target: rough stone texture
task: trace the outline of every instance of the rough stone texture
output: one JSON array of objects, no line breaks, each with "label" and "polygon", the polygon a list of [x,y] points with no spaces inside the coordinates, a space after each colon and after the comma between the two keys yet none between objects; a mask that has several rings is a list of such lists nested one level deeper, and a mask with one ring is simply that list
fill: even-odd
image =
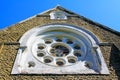
[{"label": "rough stone texture", "polygon": [[[19,47],[19,45],[4,45],[1,51],[0,56],[0,80],[84,80],[116,80],[120,79],[120,54],[119,48],[120,50],[120,35],[117,35],[102,28],[99,28],[101,27],[89,23],[80,18],[76,17],[69,17],[68,20],[50,20],[48,16],[47,17],[43,16],[45,17],[35,17],[24,22],[20,23],[18,23],[9,27],[5,29],[0,31],[0,43],[5,42],[18,42],[18,41],[23,34],[27,31],[35,27],[36,26],[41,26],[47,24],[55,23],[59,23],[73,25],[80,27],[86,30],[87,30],[92,33],[98,38],[99,42],[107,42],[115,44],[113,45],[101,46],[101,50],[106,63],[107,63],[107,67],[109,68],[110,74],[108,75],[83,75],[85,74],[81,75],[61,75],[10,75],[11,71],[15,58],[17,51],[17,50]],[[1,46],[0,44],[0,50],[1,48],[2,44]]]}]

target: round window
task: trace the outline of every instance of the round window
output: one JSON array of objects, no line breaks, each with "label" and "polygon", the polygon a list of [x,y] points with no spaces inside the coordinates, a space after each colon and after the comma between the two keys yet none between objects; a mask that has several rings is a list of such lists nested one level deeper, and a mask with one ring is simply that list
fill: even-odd
[{"label": "round window", "polygon": [[79,35],[75,34],[68,34],[68,31],[55,30],[53,31],[49,31],[45,33],[43,33],[40,35],[38,35],[38,36],[34,42],[35,42],[32,48],[33,54],[36,59],[45,64],[53,66],[58,66],[56,67],[60,66],[60,67],[73,65],[78,63],[79,61],[83,60],[86,54],[86,49],[85,45],[82,40],[79,39]]}]

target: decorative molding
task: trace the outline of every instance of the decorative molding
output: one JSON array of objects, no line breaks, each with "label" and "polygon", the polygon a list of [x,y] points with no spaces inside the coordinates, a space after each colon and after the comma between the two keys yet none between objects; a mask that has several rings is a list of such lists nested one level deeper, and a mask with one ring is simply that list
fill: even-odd
[{"label": "decorative molding", "polygon": [[[28,31],[24,34],[23,35],[19,41],[20,45],[17,55],[11,74],[109,74],[109,72],[103,58],[100,48],[98,44],[98,40],[91,34],[82,29],[78,28],[74,26],[65,25],[59,24],[50,24],[52,25],[47,25],[40,27],[39,26]],[[61,38],[62,36],[62,40]]]}]

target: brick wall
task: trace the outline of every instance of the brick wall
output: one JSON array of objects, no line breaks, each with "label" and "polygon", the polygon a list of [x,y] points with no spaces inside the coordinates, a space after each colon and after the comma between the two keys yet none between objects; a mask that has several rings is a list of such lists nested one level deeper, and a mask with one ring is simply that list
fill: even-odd
[{"label": "brick wall", "polygon": [[[50,20],[49,17],[35,17],[33,18],[21,23],[18,23],[9,27],[5,29],[0,31],[0,43],[11,42],[18,42],[21,36],[27,31],[35,27],[36,26],[41,26],[47,24],[56,23],[60,23],[74,25],[82,28],[86,30],[87,30],[92,33],[98,38],[99,42],[107,42],[115,44],[113,45],[105,45],[101,46],[101,50],[103,54],[103,56],[107,65],[109,69],[110,73],[109,75],[78,75],[80,74],[76,75],[10,75],[11,71],[15,58],[17,51],[17,50],[19,47],[19,45],[4,45],[1,51],[0,56],[0,80],[54,80],[52,79],[59,80],[83,80],[81,79],[88,80],[115,80],[120,79],[120,65],[119,67],[120,61],[120,57],[116,55],[120,54],[118,48],[120,48],[120,36],[106,30],[95,25],[89,23],[85,21],[84,20],[77,17],[69,17],[68,20]],[[3,44],[0,44],[0,50],[2,45]],[[113,59],[116,58],[117,60]]]}]

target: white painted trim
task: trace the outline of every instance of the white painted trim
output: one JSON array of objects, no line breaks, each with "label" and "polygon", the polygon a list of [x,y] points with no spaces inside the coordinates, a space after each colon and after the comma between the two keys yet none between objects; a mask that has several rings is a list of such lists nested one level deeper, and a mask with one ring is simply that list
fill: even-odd
[{"label": "white painted trim", "polygon": [[[39,26],[32,29],[28,31],[23,35],[19,41],[20,43],[21,48],[22,46],[26,46],[27,47],[24,51],[23,53],[21,49],[18,50],[18,53],[15,61],[14,66],[11,73],[14,74],[20,74],[20,73],[24,74],[28,73],[26,74],[69,74],[67,73],[76,74],[109,74],[109,72],[106,65],[101,52],[96,40],[95,40],[91,34],[86,32],[85,30],[78,28],[74,26],[73,26],[58,24],[52,25],[54,24],[49,24],[51,25],[47,25],[40,27]],[[55,67],[46,65],[37,61],[34,57],[31,51],[31,47],[34,45],[34,41],[36,38],[37,37],[42,33],[48,32],[50,31],[54,31],[52,30],[57,30],[71,32],[68,34],[74,34],[72,35],[76,34],[80,36],[80,39],[84,39],[85,40],[81,40],[86,44],[87,48],[87,55],[86,53],[85,61],[83,60],[81,61],[77,64],[71,66],[63,67]],[[40,65],[35,68],[37,69],[31,68],[27,68],[27,63],[25,63],[29,61],[32,60],[38,64]],[[87,60],[88,62],[90,59],[93,63],[94,64],[93,69],[89,69],[84,67],[84,66]],[[100,57],[101,65],[102,66],[99,66],[97,56],[96,57],[95,53]],[[92,47],[93,48],[97,51],[97,54],[95,51],[91,52]],[[49,73],[48,71],[47,69],[49,69]],[[45,34],[41,35],[44,36],[44,35]],[[94,57],[94,61],[93,59]],[[81,65],[81,69],[80,67]],[[31,58],[28,58],[29,57]]]}]

